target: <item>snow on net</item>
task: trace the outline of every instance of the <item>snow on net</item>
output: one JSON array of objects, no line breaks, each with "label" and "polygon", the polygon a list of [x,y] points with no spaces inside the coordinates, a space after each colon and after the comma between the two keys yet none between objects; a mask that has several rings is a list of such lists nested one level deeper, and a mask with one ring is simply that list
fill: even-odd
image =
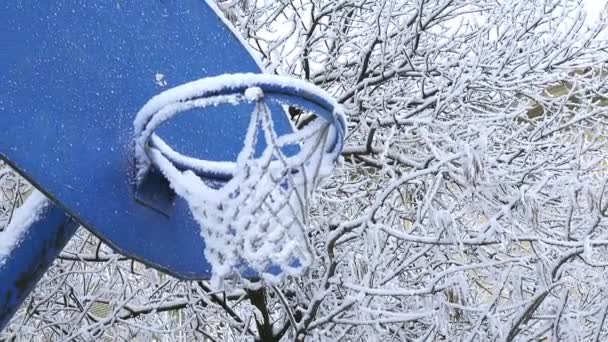
[{"label": "snow on net", "polygon": [[[272,283],[280,281],[284,275],[301,275],[311,263],[313,259],[306,232],[309,199],[318,182],[330,173],[340,152],[344,133],[344,118],[337,104],[324,92],[303,82],[274,76],[245,74],[247,75],[227,75],[195,81],[167,91],[150,100],[135,118],[136,157],[140,182],[152,164],[162,172],[178,195],[186,200],[195,219],[201,228],[201,235],[206,245],[205,255],[212,267],[212,283],[218,286],[224,278],[238,271],[242,272],[247,268],[256,272],[262,280]],[[193,109],[228,103],[235,105],[245,102],[255,103],[241,151],[235,162],[212,162],[184,156],[170,148],[154,131],[165,121],[178,114]],[[333,110],[331,118],[314,120],[299,131],[279,136],[274,128],[273,117],[260,84],[280,86],[299,95],[304,92],[324,101]],[[230,175],[228,181],[218,187],[218,182],[210,182],[208,175]],[[255,148],[261,138],[266,148],[260,153]],[[298,151],[294,154],[284,152],[295,145]],[[175,165],[186,165],[181,170]]]}]

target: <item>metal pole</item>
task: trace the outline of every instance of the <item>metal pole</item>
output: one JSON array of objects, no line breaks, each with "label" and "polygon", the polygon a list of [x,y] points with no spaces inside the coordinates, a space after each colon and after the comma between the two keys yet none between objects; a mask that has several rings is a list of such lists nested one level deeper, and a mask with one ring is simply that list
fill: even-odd
[{"label": "metal pole", "polygon": [[79,225],[67,215],[64,211],[50,202],[38,219],[30,225],[24,233],[19,243],[4,260],[4,264],[0,266],[0,331],[4,328],[14,314],[66,244],[75,233]]}]

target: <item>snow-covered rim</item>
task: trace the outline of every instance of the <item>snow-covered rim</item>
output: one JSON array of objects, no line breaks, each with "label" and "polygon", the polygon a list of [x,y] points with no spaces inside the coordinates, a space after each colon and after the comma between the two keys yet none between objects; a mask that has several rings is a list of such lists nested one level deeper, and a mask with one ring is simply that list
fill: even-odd
[{"label": "snow-covered rim", "polygon": [[151,164],[148,152],[151,145],[162,151],[173,162],[198,171],[210,176],[222,178],[229,178],[234,173],[235,161],[208,161],[184,156],[173,150],[160,138],[153,133],[160,125],[179,113],[196,108],[202,108],[227,103],[237,105],[245,101],[252,101],[260,100],[250,94],[258,94],[251,89],[259,89],[261,96],[266,97],[276,96],[306,100],[310,104],[318,106],[322,111],[315,113],[333,126],[336,134],[330,150],[324,151],[335,159],[342,150],[343,140],[346,134],[346,123],[344,113],[341,106],[326,92],[320,88],[301,80],[275,75],[247,73],[243,74],[228,74],[196,80],[170,89],[152,98],[138,113],[134,121],[136,162],[138,171],[137,176],[139,182],[145,175]]}]

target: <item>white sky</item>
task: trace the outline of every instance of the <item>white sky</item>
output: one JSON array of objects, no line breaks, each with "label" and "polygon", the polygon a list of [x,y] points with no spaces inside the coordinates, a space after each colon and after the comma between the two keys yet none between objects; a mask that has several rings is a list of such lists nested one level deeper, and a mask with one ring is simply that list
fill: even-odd
[{"label": "white sky", "polygon": [[607,0],[584,0],[585,5],[590,19],[593,21],[598,20],[602,11],[605,8]]}]

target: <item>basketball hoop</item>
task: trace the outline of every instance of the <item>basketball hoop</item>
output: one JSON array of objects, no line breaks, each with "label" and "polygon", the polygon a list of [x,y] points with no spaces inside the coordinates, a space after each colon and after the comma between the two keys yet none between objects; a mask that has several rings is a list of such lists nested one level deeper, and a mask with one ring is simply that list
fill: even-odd
[{"label": "basketball hoop", "polygon": [[[205,255],[212,266],[212,281],[219,281],[237,271],[242,272],[244,268],[251,268],[265,281],[275,283],[285,275],[300,276],[312,262],[313,256],[306,234],[309,199],[320,180],[328,175],[341,151],[346,128],[344,116],[340,107],[326,92],[305,82],[278,76],[259,74],[234,74],[205,78],[170,89],[153,98],[140,110],[135,120],[135,138],[137,178],[140,183],[153,167],[163,174],[176,194],[186,200],[195,219],[201,228],[201,235],[206,245]],[[254,104],[242,149],[235,161],[212,161],[193,158],[175,151],[154,133],[163,123],[179,114],[192,110],[227,104],[237,106],[246,103]],[[287,134],[278,134],[274,128],[270,103],[293,106],[315,113],[317,118],[301,129]]]}]

